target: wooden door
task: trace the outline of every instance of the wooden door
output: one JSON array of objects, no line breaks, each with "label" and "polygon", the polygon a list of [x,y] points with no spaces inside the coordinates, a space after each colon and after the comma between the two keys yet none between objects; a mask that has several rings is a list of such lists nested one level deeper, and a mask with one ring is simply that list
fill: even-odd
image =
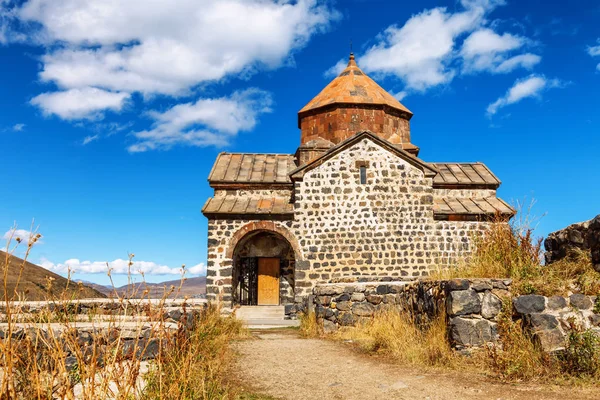
[{"label": "wooden door", "polygon": [[258,288],[257,305],[279,305],[279,288],[280,266],[280,260],[277,258],[258,258]]}]

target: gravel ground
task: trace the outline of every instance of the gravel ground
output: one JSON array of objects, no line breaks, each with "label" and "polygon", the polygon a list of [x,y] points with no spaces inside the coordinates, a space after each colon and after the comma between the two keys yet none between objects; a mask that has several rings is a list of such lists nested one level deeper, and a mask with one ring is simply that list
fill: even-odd
[{"label": "gravel ground", "polygon": [[356,353],[347,345],[324,340],[304,339],[292,330],[275,332],[255,332],[252,339],[239,342],[236,347],[240,355],[238,363],[239,380],[254,390],[280,399],[293,400],[346,399],[350,400],[387,399],[418,399],[441,400],[470,399],[518,400],[554,399],[559,400],[600,399],[600,389],[586,390],[562,387],[551,387],[539,385],[508,385],[491,382],[481,375],[454,372],[446,373],[433,372],[423,373],[406,367],[387,363],[380,359]]}]

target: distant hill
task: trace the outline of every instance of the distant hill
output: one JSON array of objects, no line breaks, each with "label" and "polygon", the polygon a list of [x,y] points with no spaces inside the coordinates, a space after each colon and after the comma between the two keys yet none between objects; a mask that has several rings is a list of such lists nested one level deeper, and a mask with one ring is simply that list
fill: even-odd
[{"label": "distant hill", "polygon": [[[4,283],[4,272],[8,265],[6,283],[8,295],[12,296],[16,287],[18,295],[21,299],[30,300],[45,300],[51,298],[61,298],[63,294],[68,298],[105,298],[105,294],[86,285],[81,286],[81,291],[77,282],[69,281],[65,278],[44,268],[23,260],[15,256],[0,251],[0,298],[5,300]],[[52,282],[50,287],[48,278],[51,278]],[[21,277],[19,282],[19,275],[21,272]]]},{"label": "distant hill", "polygon": [[[204,297],[206,290],[206,276],[187,278],[179,291],[178,289],[181,284],[180,279],[156,283],[136,283],[115,288],[112,287],[86,283],[110,297],[114,297],[116,292],[121,297],[134,297],[157,298],[162,298],[165,294],[169,292],[171,286],[175,287],[173,293],[169,295],[169,299],[176,297],[181,298],[187,296],[192,298]],[[149,291],[147,294],[144,294],[145,289]]]}]

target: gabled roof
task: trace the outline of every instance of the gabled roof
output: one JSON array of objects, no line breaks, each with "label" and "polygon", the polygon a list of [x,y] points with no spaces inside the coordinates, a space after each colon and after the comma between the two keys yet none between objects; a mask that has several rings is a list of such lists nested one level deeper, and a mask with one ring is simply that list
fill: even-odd
[{"label": "gabled roof", "polygon": [[263,154],[241,153],[228,153],[224,152],[219,154],[211,171],[208,180],[211,185],[216,184],[240,183],[249,184],[292,184],[288,174],[292,170],[296,167],[294,155],[288,154]]},{"label": "gabled roof", "polygon": [[291,180],[303,178],[304,173],[320,165],[341,152],[345,149],[361,141],[362,139],[367,138],[376,144],[406,161],[410,164],[424,172],[426,177],[434,177],[438,172],[431,164],[425,162],[402,149],[392,144],[369,131],[363,131],[347,139],[333,147],[319,157],[300,167],[290,172]]},{"label": "gabled roof", "polygon": [[313,110],[334,104],[357,104],[378,105],[387,106],[398,110],[406,114],[409,118],[413,115],[406,107],[363,72],[357,65],[353,54],[351,54],[347,67],[315,97],[299,111],[299,117],[303,114]]},{"label": "gabled roof", "polygon": [[491,171],[487,166],[479,162],[474,163],[432,163],[439,172],[439,173],[434,179],[433,183],[436,188],[448,187],[473,186],[494,188],[498,188],[501,182]]}]

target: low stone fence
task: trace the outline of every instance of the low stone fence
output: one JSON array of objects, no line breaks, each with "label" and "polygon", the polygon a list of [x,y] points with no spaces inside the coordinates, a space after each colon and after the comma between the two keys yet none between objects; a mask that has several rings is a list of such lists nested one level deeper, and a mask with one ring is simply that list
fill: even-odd
[{"label": "low stone fence", "polygon": [[595,296],[587,296],[580,294],[574,294],[568,297],[555,296],[547,297],[536,295],[530,295],[520,296],[513,299],[513,307],[515,316],[523,319],[523,326],[531,333],[533,338],[540,344],[545,351],[552,352],[563,350],[569,333],[574,329],[582,331],[590,329],[600,336],[600,300]]},{"label": "low stone fence", "polygon": [[0,340],[6,340],[10,334],[11,339],[21,341],[25,347],[33,345],[59,346],[64,350],[68,367],[76,368],[76,354],[93,354],[97,363],[102,364],[105,355],[117,353],[124,359],[136,358],[142,360],[154,359],[162,348],[177,334],[192,328],[196,318],[206,306],[206,301],[199,299],[186,300],[182,299],[169,299],[165,301],[149,299],[116,300],[112,299],[85,299],[87,300],[64,302],[17,302],[11,303],[12,324],[10,330],[6,318],[6,304],[0,305]]},{"label": "low stone fence", "polygon": [[342,326],[354,325],[372,317],[375,312],[385,307],[395,307],[408,311],[419,325],[440,315],[446,315],[452,344],[456,348],[479,346],[487,342],[493,342],[497,340],[496,318],[501,309],[502,299],[509,296],[510,280],[494,279],[456,279],[447,281],[375,282],[359,282],[320,284],[314,288],[312,301],[317,318],[322,320],[324,331],[331,332]]}]

